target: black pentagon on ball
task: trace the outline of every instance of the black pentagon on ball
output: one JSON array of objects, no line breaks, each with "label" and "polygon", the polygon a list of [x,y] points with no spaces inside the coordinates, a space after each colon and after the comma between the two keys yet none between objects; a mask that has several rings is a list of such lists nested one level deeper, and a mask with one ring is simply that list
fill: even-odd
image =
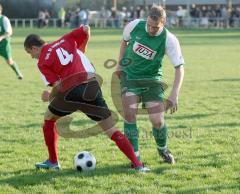
[{"label": "black pentagon on ball", "polygon": [[87,167],[91,167],[93,165],[92,161],[87,161],[86,164]]},{"label": "black pentagon on ball", "polygon": [[78,155],[78,159],[82,159],[84,156],[84,154],[82,153]]},{"label": "black pentagon on ball", "polygon": [[81,166],[77,166],[76,168],[78,171],[82,171],[82,167]]}]

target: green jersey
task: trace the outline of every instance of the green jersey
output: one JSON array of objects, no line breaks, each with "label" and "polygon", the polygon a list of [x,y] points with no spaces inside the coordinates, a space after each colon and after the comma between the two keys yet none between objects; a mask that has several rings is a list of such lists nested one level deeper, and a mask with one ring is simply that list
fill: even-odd
[{"label": "green jersey", "polygon": [[[4,39],[0,41],[0,55],[4,57],[7,61],[10,57],[11,59],[11,53],[10,38],[4,38]],[[0,15],[0,36],[5,34],[7,32],[12,33],[12,29],[9,19],[5,16],[4,15]]]},{"label": "green jersey", "polygon": [[[1,15],[0,18],[0,36],[5,34],[9,29],[9,21],[7,17],[6,19],[6,16]],[[5,40],[5,41],[9,41],[9,38],[7,38],[3,40],[1,42]]]},{"label": "green jersey", "polygon": [[167,30],[164,28],[160,35],[156,36],[150,36],[148,32],[145,31],[146,21],[143,20],[138,23],[130,33],[130,37],[128,45],[122,61],[121,66],[122,70],[126,73],[129,79],[160,79],[162,75],[162,61],[165,53],[166,41],[166,34]]},{"label": "green jersey", "polygon": [[136,19],[128,24],[125,28],[123,34],[123,39],[129,43],[124,54],[123,58],[121,62],[121,68],[127,75],[127,79],[138,79],[145,80],[143,79],[152,80],[161,80],[162,76],[162,64],[165,53],[169,58],[174,67],[184,64],[184,60],[182,56],[180,45],[177,38],[170,32],[164,27],[159,33],[154,36],[150,36],[147,30],[147,21],[138,19]]}]

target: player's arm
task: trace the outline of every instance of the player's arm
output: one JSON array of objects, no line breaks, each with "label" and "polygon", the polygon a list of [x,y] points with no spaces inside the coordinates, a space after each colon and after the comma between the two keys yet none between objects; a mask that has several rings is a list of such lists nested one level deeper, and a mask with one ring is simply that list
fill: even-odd
[{"label": "player's arm", "polygon": [[116,71],[118,76],[120,76],[121,66],[121,62],[125,53],[128,43],[130,39],[130,35],[133,30],[139,22],[141,20],[137,19],[133,21],[129,23],[128,23],[124,29],[123,34],[123,38],[120,44],[120,50],[117,66]]},{"label": "player's arm", "polygon": [[170,105],[169,103],[166,109],[170,108],[170,113],[174,113],[178,108],[178,103],[179,93],[183,82],[184,74],[184,68],[183,63],[184,65],[184,60],[182,54],[180,45],[178,40],[174,35],[169,33],[167,37],[166,48],[166,53],[175,68],[175,75],[172,89],[169,97],[168,98]]},{"label": "player's arm", "polygon": [[84,53],[86,49],[88,41],[90,37],[90,26],[86,25],[84,25],[82,26],[84,34],[79,43],[77,42],[79,49]]},{"label": "player's arm", "polygon": [[45,85],[50,88],[43,90],[41,97],[42,101],[45,102],[51,101],[55,96],[58,90],[59,83],[59,79],[54,72],[53,73],[50,69],[43,65],[40,65],[38,66],[41,74],[41,77]]},{"label": "player's arm", "polygon": [[184,76],[184,69],[183,65],[176,67],[175,70],[175,76],[173,85],[172,90],[169,97],[168,98],[168,99],[171,103],[171,112],[170,112],[171,114],[177,111],[178,107],[178,102],[179,94],[182,84]]},{"label": "player's arm", "polygon": [[3,24],[5,32],[4,34],[0,36],[0,41],[2,41],[4,39],[9,38],[12,34],[12,29],[10,21],[7,17],[4,16],[3,19]]},{"label": "player's arm", "polygon": [[59,90],[60,85],[60,81],[55,82],[52,86],[49,86],[50,88],[46,90],[43,90],[41,97],[42,101],[45,102],[49,102],[49,101],[51,102],[55,97]]},{"label": "player's arm", "polygon": [[117,66],[116,71],[118,76],[120,76],[121,66],[120,64],[123,58],[123,56],[126,50],[128,42],[124,40],[122,40],[120,46],[120,50]]},{"label": "player's arm", "polygon": [[66,38],[71,39],[77,44],[77,48],[81,50],[84,53],[86,49],[87,44],[90,36],[90,27],[87,25],[83,25],[78,28],[74,30],[66,35],[65,36]]}]

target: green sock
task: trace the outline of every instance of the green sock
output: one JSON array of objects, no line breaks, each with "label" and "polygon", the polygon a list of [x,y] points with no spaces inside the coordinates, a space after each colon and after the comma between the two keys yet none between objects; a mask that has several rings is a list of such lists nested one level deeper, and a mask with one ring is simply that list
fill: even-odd
[{"label": "green sock", "polygon": [[138,131],[136,123],[130,123],[124,122],[124,134],[125,134],[132,145],[134,149],[135,154],[140,161],[140,157],[138,145]]},{"label": "green sock", "polygon": [[16,74],[18,76],[22,76],[22,75],[16,62],[14,62],[14,63],[10,65],[10,66]]},{"label": "green sock", "polygon": [[159,153],[165,150],[166,150],[167,146],[167,128],[165,124],[162,128],[158,129],[157,129],[153,127],[152,131],[157,145],[157,149]]}]

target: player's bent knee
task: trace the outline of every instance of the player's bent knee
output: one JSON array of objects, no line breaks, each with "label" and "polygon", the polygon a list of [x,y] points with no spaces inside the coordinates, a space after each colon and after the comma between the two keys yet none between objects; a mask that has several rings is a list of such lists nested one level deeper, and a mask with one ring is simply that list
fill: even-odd
[{"label": "player's bent knee", "polygon": [[54,114],[48,110],[47,110],[44,115],[44,120],[57,120],[57,119],[61,117]]},{"label": "player's bent knee", "polygon": [[114,127],[110,129],[109,129],[106,131],[104,132],[111,138],[113,134],[117,131],[119,130],[115,127]]},{"label": "player's bent knee", "polygon": [[98,123],[98,124],[106,134],[110,137],[111,137],[114,132],[118,130],[117,129],[115,126],[115,122],[113,120],[112,116],[107,117],[109,118],[103,120],[99,122]]},{"label": "player's bent knee", "polygon": [[137,121],[136,120],[136,115],[131,113],[125,113],[125,115],[124,116],[126,121],[130,123]]},{"label": "player's bent knee", "polygon": [[8,65],[11,65],[15,62],[11,59],[9,59],[6,61]]},{"label": "player's bent knee", "polygon": [[159,129],[163,127],[165,123],[164,120],[158,119],[154,120],[152,120],[152,123],[153,127]]}]

